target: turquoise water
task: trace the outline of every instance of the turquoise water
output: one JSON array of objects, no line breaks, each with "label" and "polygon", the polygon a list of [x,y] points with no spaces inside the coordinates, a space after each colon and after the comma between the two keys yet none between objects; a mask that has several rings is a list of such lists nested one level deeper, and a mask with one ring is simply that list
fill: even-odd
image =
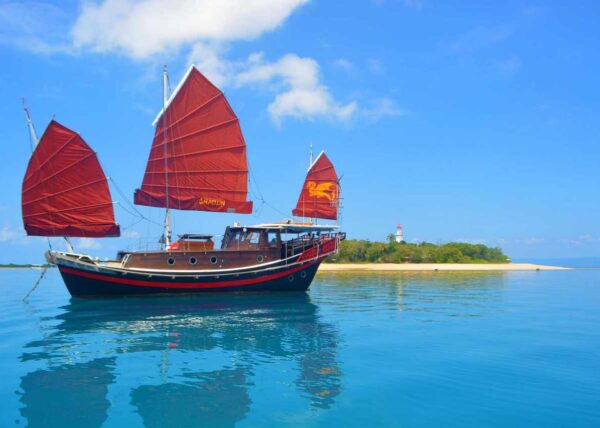
[{"label": "turquoise water", "polygon": [[320,275],[308,294],[272,295],[219,295],[192,297],[101,300],[71,300],[54,269],[25,304],[20,301],[35,281],[38,271],[0,271],[3,296],[0,301],[0,426],[64,427],[335,426],[452,426],[461,427],[600,426],[600,271],[388,274],[376,275]]}]

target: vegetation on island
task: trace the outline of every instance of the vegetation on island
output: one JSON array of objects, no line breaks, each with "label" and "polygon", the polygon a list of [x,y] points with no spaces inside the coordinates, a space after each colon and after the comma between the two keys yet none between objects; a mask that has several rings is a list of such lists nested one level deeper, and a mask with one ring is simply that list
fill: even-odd
[{"label": "vegetation on island", "polygon": [[4,264],[0,263],[0,269],[5,268],[12,268],[10,269],[19,268],[38,268],[51,267],[51,265],[47,264],[18,264],[12,263]]},{"label": "vegetation on island", "polygon": [[458,242],[452,242],[438,245],[426,242],[416,243],[396,242],[393,235],[389,235],[388,242],[373,242],[366,240],[345,240],[341,242],[339,253],[326,260],[331,263],[509,263],[510,259],[504,254],[500,248],[494,248],[481,244],[473,244]]}]

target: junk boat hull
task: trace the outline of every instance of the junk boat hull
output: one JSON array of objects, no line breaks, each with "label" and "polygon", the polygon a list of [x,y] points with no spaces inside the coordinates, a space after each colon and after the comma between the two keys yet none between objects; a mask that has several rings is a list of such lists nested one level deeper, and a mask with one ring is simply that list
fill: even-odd
[{"label": "junk boat hull", "polygon": [[47,260],[56,265],[70,294],[75,297],[122,296],[166,294],[184,294],[216,292],[252,292],[307,291],[322,261],[337,250],[337,238],[317,244],[291,257],[267,263],[231,269],[195,270],[149,269],[122,267],[119,261],[107,262],[96,261],[85,255],[52,251],[47,253]]},{"label": "junk boat hull", "polygon": [[300,264],[292,267],[286,266],[275,269],[228,276],[220,275],[191,276],[187,275],[161,275],[132,272],[120,273],[101,268],[94,270],[58,264],[58,268],[71,295],[75,297],[84,297],[120,295],[177,294],[201,293],[210,292],[245,292],[268,291],[307,291],[317,271],[320,261]]}]

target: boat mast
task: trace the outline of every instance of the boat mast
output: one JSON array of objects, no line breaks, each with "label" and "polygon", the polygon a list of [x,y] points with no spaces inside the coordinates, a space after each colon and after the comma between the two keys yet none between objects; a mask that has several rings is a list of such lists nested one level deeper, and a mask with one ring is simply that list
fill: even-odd
[{"label": "boat mast", "polygon": [[[309,165],[308,172],[312,168],[314,160],[313,148],[313,144],[311,140],[309,148]],[[317,224],[317,219],[315,218],[310,221],[315,223],[313,224]]]},{"label": "boat mast", "polygon": [[[32,151],[38,146],[39,140],[32,121],[30,115],[29,111],[24,98],[22,98],[22,102],[29,130],[32,149]],[[71,253],[74,253],[74,249],[72,244],[68,237],[64,235],[64,239],[66,243],[68,251]]]},{"label": "boat mast", "polygon": [[166,139],[166,118],[165,118],[168,99],[168,72],[166,64],[163,69],[163,141],[165,142],[164,147],[165,169],[166,206],[166,209],[164,223],[164,235],[163,243],[166,249],[171,245],[171,219],[169,207],[169,193],[168,170],[168,145]]},{"label": "boat mast", "polygon": [[32,149],[36,147],[39,141],[33,124],[24,98],[22,98],[22,102],[29,130]]}]

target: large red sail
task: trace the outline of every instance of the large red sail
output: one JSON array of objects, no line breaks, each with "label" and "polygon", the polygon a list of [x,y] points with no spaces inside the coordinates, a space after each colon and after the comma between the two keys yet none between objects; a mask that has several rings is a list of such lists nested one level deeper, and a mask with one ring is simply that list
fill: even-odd
[{"label": "large red sail", "polygon": [[295,216],[310,218],[333,219],[337,219],[339,198],[339,187],[338,178],[333,165],[324,152],[321,152],[309,170],[298,201],[296,208],[292,211]]},{"label": "large red sail", "polygon": [[246,200],[248,171],[245,142],[236,116],[222,92],[200,73],[196,68],[192,67],[172,97],[165,110],[158,119],[154,138],[141,188],[136,190],[134,200],[135,204],[177,209],[250,214],[252,210],[252,202]]},{"label": "large red sail", "polygon": [[44,236],[93,237],[119,236],[120,232],[119,226],[115,224],[113,205],[106,177],[99,163],[95,153],[78,134],[55,121],[51,121],[35,149],[29,162],[22,186],[22,212],[25,229],[28,235]]}]

